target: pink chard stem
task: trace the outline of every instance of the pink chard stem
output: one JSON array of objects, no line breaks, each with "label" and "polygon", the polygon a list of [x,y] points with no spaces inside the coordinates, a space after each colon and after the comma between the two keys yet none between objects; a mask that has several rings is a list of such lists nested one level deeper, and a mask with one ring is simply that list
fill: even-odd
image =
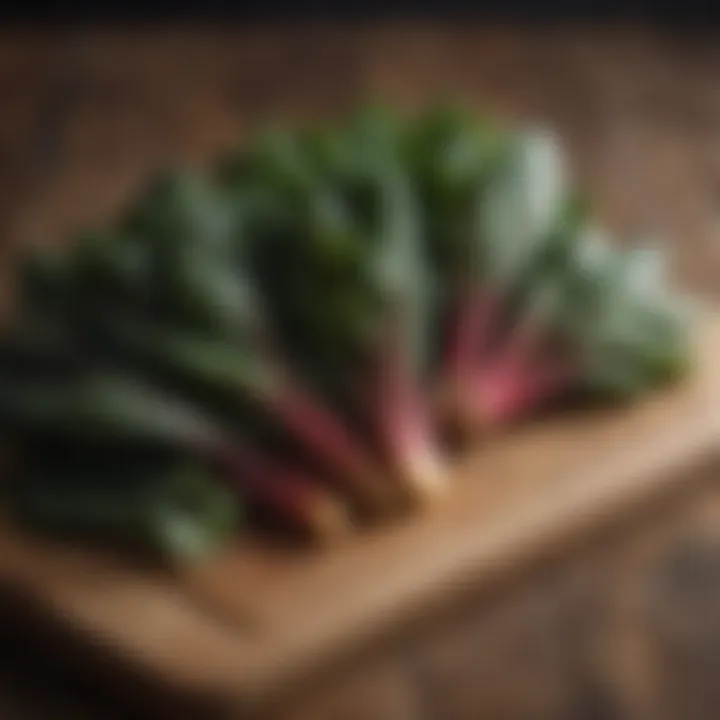
[{"label": "pink chard stem", "polygon": [[442,493],[445,484],[443,463],[435,434],[431,425],[428,407],[402,352],[395,342],[390,342],[387,353],[381,362],[377,390],[377,417],[379,434],[384,453],[393,470],[414,500],[425,501]]},{"label": "pink chard stem", "polygon": [[284,467],[266,457],[261,453],[239,443],[233,443],[231,447],[213,448],[208,454],[230,485],[245,494],[248,498],[280,519],[287,521],[300,530],[309,531],[312,535],[321,539],[328,539],[342,534],[349,528],[349,519],[342,504],[301,473]]},{"label": "pink chard stem", "polygon": [[277,420],[292,437],[325,467],[338,487],[349,493],[362,511],[383,514],[393,506],[390,489],[367,451],[339,418],[299,381],[281,353],[274,333],[266,325],[256,334],[270,373],[271,381],[263,386],[265,398],[274,410]]},{"label": "pink chard stem", "polygon": [[500,292],[476,289],[465,294],[458,304],[451,327],[444,363],[445,372],[451,376],[465,378],[474,371],[479,358],[490,350],[492,332],[497,321],[502,305]]},{"label": "pink chard stem", "polygon": [[324,463],[329,471],[334,473],[336,482],[343,485],[365,510],[384,512],[392,505],[391,490],[384,481],[382,473],[366,452],[338,419],[318,403],[316,399],[296,384],[285,382],[283,391],[278,393],[276,401],[279,415],[289,431]]},{"label": "pink chard stem", "polygon": [[504,358],[491,366],[480,371],[477,375],[472,393],[468,399],[470,406],[469,413],[475,426],[490,428],[511,423],[531,414],[541,406],[555,399],[568,389],[576,375],[576,370],[571,363],[559,359],[545,360],[531,356],[519,362],[517,358]]},{"label": "pink chard stem", "polygon": [[468,420],[465,406],[475,384],[478,366],[486,362],[492,351],[492,340],[503,305],[502,293],[498,289],[474,288],[471,292],[465,293],[458,303],[452,322],[441,375],[440,388],[440,415],[456,430],[467,430]]}]

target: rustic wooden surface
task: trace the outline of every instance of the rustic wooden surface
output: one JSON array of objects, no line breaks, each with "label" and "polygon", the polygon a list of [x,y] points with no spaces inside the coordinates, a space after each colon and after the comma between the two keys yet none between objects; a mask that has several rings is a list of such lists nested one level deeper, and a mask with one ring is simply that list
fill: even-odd
[{"label": "rustic wooden surface", "polygon": [[[559,413],[501,435],[458,462],[452,474],[452,491],[437,505],[348,538],[328,550],[303,553],[243,542],[228,547],[200,565],[169,574],[138,567],[110,554],[49,542],[5,526],[0,529],[0,587],[33,602],[45,620],[58,616],[66,634],[74,631],[86,651],[101,644],[104,663],[125,658],[134,675],[154,680],[169,695],[181,695],[236,712],[251,705],[279,718],[299,695],[326,694],[334,686],[339,661],[348,673],[388,658],[388,644],[403,640],[399,663],[438,634],[437,624],[461,602],[475,609],[477,600],[547,562],[572,552],[578,544],[673,494],[685,496],[701,474],[720,471],[720,317],[713,312],[694,332],[695,371],[685,381],[626,407]],[[597,457],[589,466],[588,453]]]},{"label": "rustic wooden surface", "polygon": [[[0,35],[0,236],[5,248],[18,239],[51,240],[73,225],[92,222],[120,203],[152,167],[169,162],[197,162],[225,146],[253,122],[268,115],[303,117],[340,111],[360,98],[378,95],[415,106],[441,93],[514,118],[537,118],[551,123],[567,138],[579,175],[588,183],[604,216],[616,227],[633,231],[662,229],[674,240],[678,280],[712,298],[720,297],[720,244],[715,210],[720,192],[720,44],[714,36],[679,36],[639,30],[501,29],[417,26],[339,28],[317,25],[300,28],[250,30],[78,31],[59,34],[17,33]],[[412,663],[399,652],[371,670],[337,682],[335,691],[297,711],[296,718],[525,718],[714,718],[720,699],[720,541],[717,534],[720,495],[715,477],[708,477],[703,490],[584,550],[576,559],[543,569],[534,580],[472,609],[417,650]],[[8,638],[5,662],[7,717],[106,717],[121,706],[78,681],[74,692],[59,689],[57,681],[39,682],[20,670],[39,658]],[[48,687],[49,699],[39,698],[39,686]]]}]

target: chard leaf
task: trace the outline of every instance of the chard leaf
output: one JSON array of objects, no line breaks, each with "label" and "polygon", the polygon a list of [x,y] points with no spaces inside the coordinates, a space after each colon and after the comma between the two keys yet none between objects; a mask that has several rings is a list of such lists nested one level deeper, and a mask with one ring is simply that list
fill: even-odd
[{"label": "chard leaf", "polygon": [[664,270],[656,252],[648,250],[625,252],[611,246],[604,234],[590,228],[576,249],[573,287],[567,316],[573,317],[572,326],[584,351],[586,367],[586,385],[599,387],[610,393],[627,394],[632,388],[636,393],[678,375],[686,368],[688,348],[686,332],[689,325],[688,319],[676,299],[664,285]]},{"label": "chard leaf", "polygon": [[131,376],[115,372],[86,373],[65,383],[41,377],[23,378],[4,376],[0,382],[0,424],[7,430],[38,436],[52,436],[70,438],[83,438],[94,441],[101,439],[132,440],[142,443],[157,444],[173,447],[201,447],[214,444],[221,438],[217,427],[192,407]]},{"label": "chard leaf", "polygon": [[140,200],[128,212],[121,227],[121,232],[131,237],[141,237],[168,250],[187,244],[200,244],[210,251],[226,248],[232,235],[234,216],[224,196],[210,183],[198,175],[185,171],[163,174],[153,180]]},{"label": "chard leaf", "polygon": [[238,502],[201,467],[187,461],[143,458],[134,464],[120,461],[109,451],[104,458],[84,459],[68,459],[68,455],[33,460],[13,485],[11,501],[16,512],[34,527],[48,533],[86,537],[100,537],[160,555],[165,558],[184,561],[203,556],[237,530],[241,515]]},{"label": "chard leaf", "polygon": [[428,362],[431,310],[433,303],[431,278],[424,253],[419,211],[409,187],[401,178],[386,176],[380,178],[381,210],[377,232],[378,249],[374,254],[374,273],[378,283],[378,288],[386,303],[384,311],[391,318],[394,314],[393,331],[400,334],[401,341],[416,372],[424,372]]},{"label": "chard leaf", "polygon": [[568,194],[568,182],[563,155],[557,142],[552,135],[529,131],[518,139],[505,166],[491,181],[478,208],[479,233],[484,238],[486,271],[487,275],[504,283],[511,282],[539,251],[544,240],[550,236],[565,207]]},{"label": "chard leaf", "polygon": [[454,108],[440,108],[423,118],[409,131],[405,146],[406,163],[418,193],[423,215],[427,248],[433,266],[437,268],[450,288],[458,278],[466,277],[469,272],[477,272],[485,257],[483,248],[485,237],[478,226],[478,204],[482,202],[487,186],[505,159],[509,149],[507,136],[491,123],[478,122]]},{"label": "chard leaf", "polygon": [[230,342],[221,337],[208,337],[157,323],[114,313],[104,333],[118,353],[138,360],[142,364],[157,368],[160,375],[175,377],[179,376],[204,386],[214,387],[226,393],[241,390],[259,398],[272,397],[276,390],[275,381],[277,370],[257,346],[247,343]]}]

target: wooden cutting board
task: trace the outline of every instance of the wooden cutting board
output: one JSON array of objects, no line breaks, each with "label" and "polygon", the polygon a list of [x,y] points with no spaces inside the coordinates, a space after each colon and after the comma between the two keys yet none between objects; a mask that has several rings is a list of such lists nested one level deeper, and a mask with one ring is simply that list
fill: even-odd
[{"label": "wooden cutting board", "polygon": [[247,543],[232,547],[203,564],[171,575],[128,565],[122,558],[51,543],[27,535],[7,524],[0,526],[0,587],[24,599],[82,641],[174,691],[237,706],[258,706],[344,655],[381,640],[390,630],[440,607],[452,594],[489,588],[501,578],[526,570],[543,557],[565,551],[587,534],[662,495],[690,483],[699,464],[720,462],[720,316],[698,323],[695,334],[696,362],[692,375],[682,385],[658,393],[631,407],[567,414],[532,424],[491,440],[457,464],[453,488],[441,504],[381,528],[364,531],[331,549],[295,551]]}]

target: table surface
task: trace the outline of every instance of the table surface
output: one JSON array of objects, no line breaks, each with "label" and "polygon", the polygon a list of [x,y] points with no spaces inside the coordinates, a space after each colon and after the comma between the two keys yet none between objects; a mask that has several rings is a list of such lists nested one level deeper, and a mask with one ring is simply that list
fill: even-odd
[{"label": "table surface", "polygon": [[[720,195],[720,41],[712,34],[673,34],[650,29],[498,28],[467,25],[398,23],[379,26],[303,26],[239,28],[92,29],[0,32],[0,253],[23,240],[52,241],[73,228],[98,221],[124,201],[151,170],[169,164],[198,163],[231,144],[265,117],[310,118],[344,111],[363,99],[383,99],[413,107],[438,98],[454,99],[508,118],[550,123],[566,138],[578,177],[588,186],[605,221],[626,233],[660,233],[670,239],[677,280],[708,298],[720,298],[720,227],[716,211]],[[633,718],[711,720],[720,701],[720,536],[718,484],[710,477],[681,502],[661,508],[492,601],[470,633],[466,625],[445,633],[442,648],[434,647],[448,667],[447,682],[429,689],[423,718]],[[69,717],[134,717],[118,700],[91,688],[84,677],[69,676],[56,660],[34,670],[44,655],[9,629],[1,629],[4,651],[0,667],[0,715],[13,719]],[[357,679],[337,693],[354,693],[388,708],[383,678]],[[472,693],[453,668],[465,667],[472,656]]]}]

